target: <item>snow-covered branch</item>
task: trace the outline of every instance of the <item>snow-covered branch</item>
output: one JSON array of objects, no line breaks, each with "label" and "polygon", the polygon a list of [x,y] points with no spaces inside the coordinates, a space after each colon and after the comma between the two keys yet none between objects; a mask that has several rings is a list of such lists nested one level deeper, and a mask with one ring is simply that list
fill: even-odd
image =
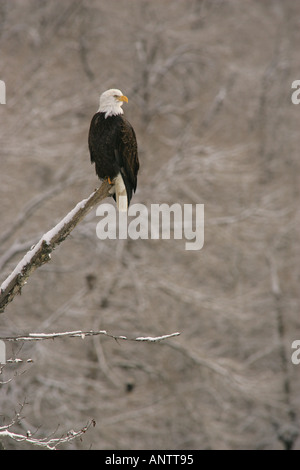
[{"label": "snow-covered branch", "polygon": [[45,233],[36,245],[29,251],[25,255],[13,271],[2,284],[0,287],[0,314],[4,311],[8,303],[12,301],[15,295],[19,293],[29,277],[36,269],[47,262],[51,259],[51,253],[57,245],[61,243],[96,204],[110,195],[109,192],[110,187],[109,183],[105,181],[102,185],[87,198],[78,203],[54,228]]},{"label": "snow-covered branch", "polygon": [[20,410],[15,412],[15,417],[7,424],[0,426],[0,438],[9,438],[17,442],[25,442],[29,444],[51,450],[56,450],[59,445],[70,442],[76,438],[80,437],[87,432],[87,431],[91,426],[95,427],[96,423],[94,419],[91,420],[77,432],[72,429],[66,432],[58,437],[55,437],[57,430],[50,435],[46,437],[34,437],[36,433],[29,430],[24,434],[13,432],[12,429],[15,425],[18,425],[23,418],[21,414],[24,407],[26,403],[24,402],[20,404]]},{"label": "snow-covered branch", "polygon": [[91,425],[95,426],[95,421],[93,420],[89,422],[83,428],[78,431],[71,430],[59,437],[51,437],[39,438],[33,437],[29,430],[26,435],[18,433],[12,432],[10,429],[13,423],[6,426],[0,427],[0,438],[4,438],[7,437],[15,441],[20,442],[25,442],[33,445],[39,447],[45,448],[49,450],[55,450],[59,445],[70,442],[76,438],[81,437],[88,430]]},{"label": "snow-covered branch", "polygon": [[133,338],[121,335],[114,335],[110,333],[105,330],[91,331],[82,331],[78,330],[76,331],[63,332],[53,333],[30,333],[27,335],[23,335],[7,337],[1,337],[0,339],[4,341],[34,341],[50,339],[69,337],[78,337],[84,339],[85,337],[92,336],[102,335],[107,336],[116,340],[134,341],[147,342],[157,342],[174,337],[180,335],[179,332],[163,335],[155,337],[151,336],[141,336]]}]

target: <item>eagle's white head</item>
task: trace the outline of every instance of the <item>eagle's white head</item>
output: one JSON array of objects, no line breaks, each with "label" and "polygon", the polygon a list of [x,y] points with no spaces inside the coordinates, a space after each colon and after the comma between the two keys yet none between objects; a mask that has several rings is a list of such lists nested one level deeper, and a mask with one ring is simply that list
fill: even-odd
[{"label": "eagle's white head", "polygon": [[109,89],[101,94],[100,98],[100,102],[98,112],[102,112],[105,113],[105,118],[116,115],[123,114],[122,106],[124,102],[128,102],[128,98],[118,89]]}]

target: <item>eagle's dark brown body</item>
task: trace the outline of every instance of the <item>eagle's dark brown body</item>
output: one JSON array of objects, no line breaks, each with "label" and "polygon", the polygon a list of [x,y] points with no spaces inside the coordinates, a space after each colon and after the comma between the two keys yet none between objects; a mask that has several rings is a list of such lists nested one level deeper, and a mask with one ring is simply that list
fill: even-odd
[{"label": "eagle's dark brown body", "polygon": [[137,182],[137,175],[139,167],[137,144],[135,133],[130,123],[121,115],[116,115],[105,117],[105,112],[97,112],[93,117],[90,126],[88,142],[90,152],[91,162],[95,164],[96,173],[100,179],[110,178],[111,181],[120,173],[122,176],[126,189],[128,206],[132,197],[132,192],[136,190]]}]

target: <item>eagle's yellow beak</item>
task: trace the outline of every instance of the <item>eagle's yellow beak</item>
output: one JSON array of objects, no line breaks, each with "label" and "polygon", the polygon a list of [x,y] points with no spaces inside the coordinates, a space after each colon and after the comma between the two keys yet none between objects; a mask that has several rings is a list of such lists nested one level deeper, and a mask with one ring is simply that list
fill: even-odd
[{"label": "eagle's yellow beak", "polygon": [[118,101],[122,101],[128,103],[128,98],[124,95],[120,96],[118,96],[116,97]]}]

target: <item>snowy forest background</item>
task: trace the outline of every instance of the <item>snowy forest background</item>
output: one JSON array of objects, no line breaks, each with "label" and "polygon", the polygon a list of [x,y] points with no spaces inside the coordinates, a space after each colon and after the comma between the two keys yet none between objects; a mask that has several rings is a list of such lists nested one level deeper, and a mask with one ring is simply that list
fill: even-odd
[{"label": "snowy forest background", "polygon": [[[181,335],[159,343],[122,342],[103,336],[7,344],[7,356],[23,360],[0,368],[0,427],[13,421],[20,410],[21,418],[9,430],[42,438],[83,428],[92,418],[97,423],[81,437],[59,447],[73,449],[300,449],[300,367],[291,363],[292,341],[300,338],[299,301],[299,140],[300,106],[291,104],[291,83],[300,77],[300,3],[292,0],[245,1],[231,0],[133,0],[129,1],[53,0],[0,0],[0,79],[6,81],[6,105],[0,105],[1,138],[0,207],[0,261],[1,283],[35,242],[99,185],[88,155],[87,136],[91,117],[97,110],[100,92],[112,87],[120,88],[129,99],[124,111],[137,132],[141,169],[133,202],[205,204],[205,241],[202,251],[185,251],[184,240],[98,240],[96,233],[97,216],[94,209],[52,255],[52,261],[36,271],[21,292],[0,316],[0,338],[38,332],[46,333],[79,330],[106,330],[114,335],[137,336],[157,336],[178,331]],[[30,444],[3,437],[0,444],[8,449],[36,448]]]}]

